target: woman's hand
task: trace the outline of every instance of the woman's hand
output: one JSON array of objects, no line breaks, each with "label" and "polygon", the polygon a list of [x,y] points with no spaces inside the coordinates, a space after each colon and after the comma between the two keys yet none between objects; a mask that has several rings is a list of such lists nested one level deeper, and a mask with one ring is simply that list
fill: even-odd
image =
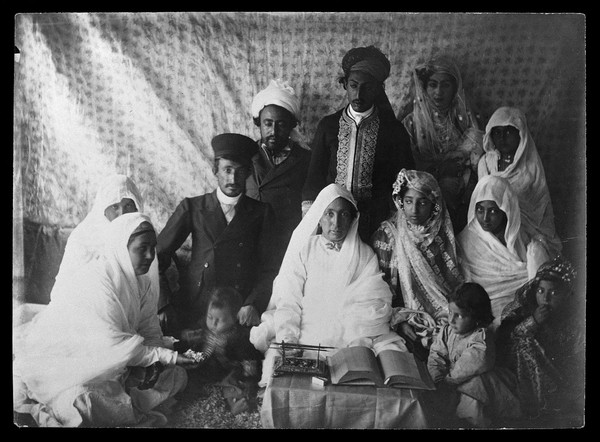
[{"label": "woman's hand", "polygon": [[417,336],[413,328],[407,321],[403,322],[399,325],[399,326],[402,333],[408,338],[412,341],[416,341],[417,340]]},{"label": "woman's hand", "polygon": [[550,306],[546,305],[542,305],[537,307],[533,314],[534,319],[536,323],[541,324],[546,321],[549,317],[551,313],[551,309]]},{"label": "woman's hand", "polygon": [[[285,350],[286,357],[301,357],[303,354],[303,349],[301,348],[294,348],[286,347]],[[284,346],[289,344],[296,345],[298,344],[297,339],[293,338],[284,338],[278,342],[283,343],[281,349]]]},{"label": "woman's hand", "polygon": [[164,336],[163,335],[162,340],[164,347],[169,349],[173,350],[174,348],[175,343],[179,342],[179,340],[171,336]]},{"label": "woman's hand", "polygon": [[153,388],[159,377],[164,368],[163,364],[159,362],[155,362],[155,363],[145,368],[144,373],[144,380],[136,387],[140,390],[144,390],[148,389]]},{"label": "woman's hand", "polygon": [[194,359],[183,355],[178,353],[176,363],[176,365],[179,365],[186,369],[195,368],[200,365]]}]

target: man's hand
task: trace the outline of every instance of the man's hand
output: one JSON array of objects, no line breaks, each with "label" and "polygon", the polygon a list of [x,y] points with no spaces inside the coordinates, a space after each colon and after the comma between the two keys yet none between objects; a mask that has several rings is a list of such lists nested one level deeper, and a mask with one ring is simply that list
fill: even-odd
[{"label": "man's hand", "polygon": [[237,317],[240,324],[246,326],[254,326],[260,324],[260,317],[255,307],[251,305],[247,305],[242,307],[241,307],[238,313]]}]

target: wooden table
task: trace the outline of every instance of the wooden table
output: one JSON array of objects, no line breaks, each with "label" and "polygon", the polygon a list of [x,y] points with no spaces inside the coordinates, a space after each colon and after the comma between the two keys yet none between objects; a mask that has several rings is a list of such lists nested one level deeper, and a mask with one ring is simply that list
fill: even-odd
[{"label": "wooden table", "polygon": [[427,428],[427,420],[422,398],[423,390],[401,389],[388,387],[382,388],[371,386],[343,386],[330,384],[323,386],[314,385],[310,375],[293,374],[273,377],[270,385],[266,387],[261,410],[261,421],[264,428],[291,428],[295,429],[314,428],[348,428],[359,429],[382,428]]}]

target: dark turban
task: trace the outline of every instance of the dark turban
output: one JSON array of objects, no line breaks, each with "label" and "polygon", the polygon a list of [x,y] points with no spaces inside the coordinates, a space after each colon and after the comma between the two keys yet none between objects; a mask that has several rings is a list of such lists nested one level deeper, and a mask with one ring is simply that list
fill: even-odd
[{"label": "dark turban", "polygon": [[391,66],[389,60],[379,49],[373,46],[359,47],[349,50],[344,56],[342,60],[342,69],[346,77],[353,71],[362,71],[367,73],[374,77],[378,81],[382,82],[389,77]]}]

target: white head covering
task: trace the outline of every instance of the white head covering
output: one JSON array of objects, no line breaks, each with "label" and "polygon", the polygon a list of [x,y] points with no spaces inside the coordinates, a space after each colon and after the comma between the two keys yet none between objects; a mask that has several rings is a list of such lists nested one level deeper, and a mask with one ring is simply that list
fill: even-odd
[{"label": "white head covering", "polygon": [[511,252],[523,258],[524,246],[523,240],[520,234],[521,226],[521,213],[517,197],[514,193],[510,184],[507,180],[501,177],[491,176],[486,176],[479,180],[472,194],[468,211],[467,220],[467,224],[476,224],[483,234],[494,236],[492,233],[484,231],[476,219],[475,214],[476,204],[483,201],[494,201],[497,205],[507,216],[507,223],[505,231],[505,240],[507,249]]},{"label": "white head covering", "polygon": [[115,174],[107,177],[99,185],[91,211],[77,227],[73,230],[68,239],[63,257],[56,279],[55,287],[63,277],[71,275],[80,266],[98,257],[104,244],[104,234],[110,223],[104,213],[107,207],[118,203],[124,198],[129,198],[133,200],[139,212],[143,212],[144,208],[141,196],[134,182],[125,175]]},{"label": "white head covering", "polygon": [[[146,366],[157,360],[171,364],[176,354],[170,350],[148,347],[162,338],[157,316],[157,296],[149,288],[151,278],[147,275],[135,275],[127,245],[130,236],[142,222],[149,222],[149,217],[139,213],[129,213],[121,216],[110,223],[106,236],[108,242],[99,258],[84,265],[62,284],[46,309],[35,317],[22,345],[15,352],[15,369],[35,400],[43,404],[50,403],[52,408],[61,406],[52,402],[56,398],[77,394],[79,386],[91,381],[115,379],[130,365]],[[71,401],[61,405],[74,412]]]},{"label": "white head covering", "polygon": [[[261,324],[251,330],[250,339],[254,346],[264,351],[273,339],[291,341],[299,339],[301,343],[315,343],[302,341],[307,337],[322,336],[323,321],[328,321],[327,328],[335,331],[335,336],[326,336],[332,342],[327,345],[344,346],[358,338],[381,336],[390,332],[391,302],[392,294],[379,269],[377,257],[371,248],[361,240],[358,234],[358,212],[326,276],[315,280],[315,275],[306,275],[306,279],[298,276],[298,264],[304,262],[301,258],[316,239],[320,219],[328,206],[338,198],[346,198],[356,209],[356,203],[350,192],[342,186],[332,183],[322,190],[292,235],[278,275],[273,283],[273,293],[267,309],[261,318]],[[311,278],[312,293],[306,294],[307,280]]]},{"label": "white head covering", "polygon": [[125,175],[119,174],[115,174],[109,176],[102,181],[99,186],[90,215],[94,215],[97,217],[104,216],[104,211],[109,206],[118,203],[124,198],[129,198],[134,201],[139,212],[143,212],[143,201],[140,193],[135,184],[130,178]]},{"label": "white head covering", "polygon": [[[252,102],[251,107],[252,118],[258,118],[262,109],[266,106],[271,105],[277,105],[289,111],[300,125],[300,102],[293,88],[286,82],[279,79],[275,79],[270,81],[269,85],[264,89],[257,93]],[[303,134],[295,127],[290,134],[290,139],[296,142],[304,148],[310,149]]]},{"label": "white head covering", "polygon": [[[479,179],[487,175],[495,175],[507,179],[513,191],[518,198],[521,212],[521,221],[523,228],[526,242],[538,235],[542,235],[549,243],[555,252],[559,252],[562,247],[560,240],[556,234],[555,230],[553,209],[547,184],[543,165],[537,151],[535,143],[528,129],[525,115],[518,108],[510,107],[500,107],[492,115],[486,127],[483,143],[485,153],[479,162],[478,169]],[[520,142],[513,161],[503,172],[498,172],[498,161],[501,155],[494,145],[491,136],[491,129],[497,126],[510,126],[517,128],[520,136]]]},{"label": "white head covering", "polygon": [[[126,285],[129,287],[129,293],[136,293],[141,294],[146,292],[151,283],[151,278],[150,271],[142,275],[136,275],[132,264],[127,245],[132,234],[144,221],[152,226],[148,215],[137,212],[122,215],[114,220],[106,232],[105,241],[102,258],[112,269],[113,276],[116,280],[115,285],[119,287]],[[154,261],[158,260],[155,255]]]},{"label": "white head covering", "polygon": [[294,231],[289,242],[279,273],[283,273],[294,270],[287,267],[292,255],[298,255],[303,247],[305,247],[310,237],[317,234],[320,219],[328,206],[338,198],[344,198],[353,205],[357,213],[343,242],[340,252],[339,262],[343,263],[329,280],[341,287],[348,285],[351,281],[352,275],[356,274],[358,263],[360,259],[360,247],[362,243],[357,233],[360,215],[353,195],[343,186],[333,183],[326,187],[320,192],[305,216]]},{"label": "white head covering", "polygon": [[[476,282],[483,286],[491,299],[494,318],[494,327],[498,326],[502,310],[507,303],[511,301],[516,290],[528,280],[527,252],[522,238],[519,203],[507,179],[498,176],[488,175],[479,180],[472,194],[468,214],[468,223],[466,227],[458,236],[458,249],[459,261],[467,281]],[[475,215],[476,204],[482,201],[494,201],[497,205],[507,216],[507,225],[505,231],[506,246],[492,233],[483,230]]]}]

